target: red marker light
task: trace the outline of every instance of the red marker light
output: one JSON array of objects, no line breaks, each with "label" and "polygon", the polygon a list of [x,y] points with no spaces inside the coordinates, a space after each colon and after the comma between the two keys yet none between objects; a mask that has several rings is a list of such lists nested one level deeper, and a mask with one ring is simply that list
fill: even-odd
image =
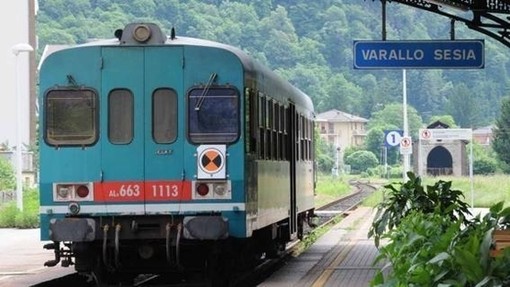
[{"label": "red marker light", "polygon": [[87,197],[89,195],[89,191],[88,187],[84,185],[80,185],[76,190],[76,194],[80,197],[83,198]]},{"label": "red marker light", "polygon": [[206,196],[209,192],[209,188],[207,184],[206,184],[200,183],[202,184],[199,184],[196,188],[197,193],[201,196]]}]

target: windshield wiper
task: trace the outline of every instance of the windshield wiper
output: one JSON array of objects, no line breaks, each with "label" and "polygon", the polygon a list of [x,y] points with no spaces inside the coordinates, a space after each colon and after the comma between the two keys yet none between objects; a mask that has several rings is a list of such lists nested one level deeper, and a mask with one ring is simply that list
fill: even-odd
[{"label": "windshield wiper", "polygon": [[212,73],[210,76],[209,80],[202,93],[199,97],[195,106],[195,111],[199,111],[201,106],[202,105],[209,90],[212,84],[215,80],[217,76],[217,74],[216,73]]}]

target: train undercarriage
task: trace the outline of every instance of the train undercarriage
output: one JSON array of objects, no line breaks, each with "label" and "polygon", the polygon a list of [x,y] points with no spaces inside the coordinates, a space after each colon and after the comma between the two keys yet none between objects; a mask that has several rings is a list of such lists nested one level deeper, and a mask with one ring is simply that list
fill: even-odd
[{"label": "train undercarriage", "polygon": [[[95,238],[91,241],[54,241],[44,247],[55,251],[55,259],[46,262],[45,266],[54,266],[59,263],[66,268],[73,265],[76,271],[89,276],[99,283],[112,284],[123,282],[127,284],[140,274],[162,274],[168,277],[173,277],[177,280],[198,274],[214,286],[228,286],[228,279],[234,274],[248,270],[257,265],[259,261],[267,257],[277,257],[284,253],[286,243],[290,241],[288,219],[254,232],[250,238],[237,238],[226,236],[221,232],[210,230],[201,235],[189,234],[191,228],[185,228],[186,222],[179,218],[168,223],[168,217],[161,216],[152,218],[143,217],[137,218],[101,218],[96,226]],[[215,230],[225,228],[216,218],[201,217],[206,223],[200,221],[199,228],[213,225]],[[298,216],[298,236],[302,235],[303,225],[308,221],[310,213]],[[205,237],[211,238],[193,238],[193,235]]]}]

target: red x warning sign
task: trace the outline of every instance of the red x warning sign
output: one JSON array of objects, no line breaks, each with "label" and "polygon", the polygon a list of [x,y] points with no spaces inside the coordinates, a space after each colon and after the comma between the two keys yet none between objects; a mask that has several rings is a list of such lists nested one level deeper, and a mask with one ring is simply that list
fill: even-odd
[{"label": "red x warning sign", "polygon": [[201,145],[197,147],[197,162],[196,160],[197,168],[197,179],[225,179],[227,175],[226,174],[226,156],[227,154],[226,149],[226,145]]},{"label": "red x warning sign", "polygon": [[216,173],[222,169],[224,162],[223,155],[219,150],[212,148],[210,148],[203,151],[200,156],[200,166],[203,171],[209,173]]},{"label": "red x warning sign", "polygon": [[213,173],[217,172],[221,167],[223,162],[221,155],[218,151],[213,149],[210,149],[205,151],[202,155],[201,159],[201,163],[204,171],[208,172]]}]

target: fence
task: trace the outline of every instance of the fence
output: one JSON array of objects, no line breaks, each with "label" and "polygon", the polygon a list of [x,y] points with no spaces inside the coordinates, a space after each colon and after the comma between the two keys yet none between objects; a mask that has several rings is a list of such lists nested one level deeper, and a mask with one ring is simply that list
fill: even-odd
[{"label": "fence", "polygon": [[15,191],[0,191],[0,205],[4,204],[4,203],[16,200],[16,196]]}]

